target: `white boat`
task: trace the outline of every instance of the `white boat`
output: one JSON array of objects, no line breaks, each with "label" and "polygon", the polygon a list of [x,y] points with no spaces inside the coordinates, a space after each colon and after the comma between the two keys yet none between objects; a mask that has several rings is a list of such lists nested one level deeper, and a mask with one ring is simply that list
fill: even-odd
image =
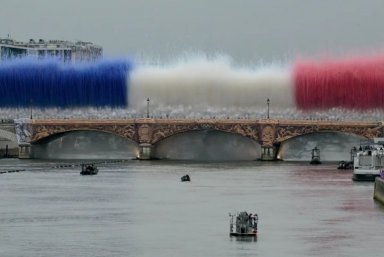
[{"label": "white boat", "polygon": [[384,138],[374,138],[373,143],[369,143],[367,144],[361,145],[354,159],[354,164],[353,175],[352,179],[355,181],[374,181],[377,176],[379,176],[381,171],[384,170]]},{"label": "white boat", "polygon": [[230,236],[241,237],[255,237],[257,234],[258,216],[259,215],[255,214],[248,213],[244,211],[236,214],[229,213],[230,219]]}]

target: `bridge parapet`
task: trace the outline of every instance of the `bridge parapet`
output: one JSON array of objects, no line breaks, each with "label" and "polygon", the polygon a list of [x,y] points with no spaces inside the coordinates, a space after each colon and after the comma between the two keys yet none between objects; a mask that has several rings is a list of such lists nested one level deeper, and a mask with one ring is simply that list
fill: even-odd
[{"label": "bridge parapet", "polygon": [[384,133],[383,126],[383,122],[346,122],[324,121],[309,122],[307,121],[299,122],[287,121],[279,122],[275,140],[276,143],[279,143],[291,138],[302,135],[307,134],[319,132],[338,132],[358,135],[366,138],[371,139],[375,137],[382,137]]}]

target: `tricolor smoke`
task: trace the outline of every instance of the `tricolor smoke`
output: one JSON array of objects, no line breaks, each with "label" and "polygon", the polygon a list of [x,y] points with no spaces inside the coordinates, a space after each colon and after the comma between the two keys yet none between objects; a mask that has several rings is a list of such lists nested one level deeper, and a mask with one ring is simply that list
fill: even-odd
[{"label": "tricolor smoke", "polygon": [[218,109],[239,108],[253,110],[260,107],[265,108],[267,98],[270,98],[272,107],[295,108],[303,110],[339,108],[366,110],[384,107],[384,57],[379,57],[324,61],[298,61],[292,65],[263,65],[251,68],[235,68],[227,57],[201,58],[192,57],[175,62],[169,65],[136,65],[134,70],[130,61],[112,60],[104,60],[94,63],[66,64],[53,60],[40,60],[22,59],[0,62],[0,108],[37,107],[43,108],[56,107],[61,108],[84,107],[121,107],[136,110],[145,109],[146,99],[150,98],[152,109],[164,107],[172,108],[185,107],[189,110],[214,108]]}]

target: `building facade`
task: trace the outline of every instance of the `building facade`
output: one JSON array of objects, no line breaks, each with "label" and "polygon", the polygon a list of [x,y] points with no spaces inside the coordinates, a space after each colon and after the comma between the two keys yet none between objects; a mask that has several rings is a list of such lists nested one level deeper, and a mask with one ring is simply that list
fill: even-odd
[{"label": "building facade", "polygon": [[22,42],[16,41],[10,38],[5,38],[7,39],[0,38],[0,60],[4,60],[24,57],[28,56],[31,57],[35,57],[39,59],[48,58],[56,58],[68,62],[94,61],[102,57],[103,51],[102,47],[89,42],[85,42],[81,41],[73,42],[61,40],[50,40],[46,41],[42,39],[37,40],[31,39],[27,42]]}]

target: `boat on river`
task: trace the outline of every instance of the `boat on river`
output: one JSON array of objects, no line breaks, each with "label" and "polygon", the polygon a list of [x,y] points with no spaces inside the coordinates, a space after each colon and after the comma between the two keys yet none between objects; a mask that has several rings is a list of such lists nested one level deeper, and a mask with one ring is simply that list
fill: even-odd
[{"label": "boat on river", "polygon": [[354,159],[353,175],[352,179],[355,181],[374,181],[376,177],[380,176],[380,172],[384,170],[384,138],[374,138],[373,142],[368,142],[360,146],[358,151]]},{"label": "boat on river", "polygon": [[98,172],[98,168],[93,164],[82,164],[81,167],[82,168],[80,174],[83,175],[96,175]]},{"label": "boat on river", "polygon": [[242,211],[242,212],[235,214],[229,213],[230,219],[230,236],[239,237],[253,237],[257,236],[258,216],[257,214],[247,213],[246,211]]},{"label": "boat on river", "polygon": [[337,169],[353,169],[353,161],[340,161],[338,165]]},{"label": "boat on river", "polygon": [[357,153],[357,149],[356,147],[352,147],[350,151],[350,160],[348,161],[344,161],[344,160],[339,162],[337,169],[353,169],[354,167],[354,158],[356,157]]},{"label": "boat on river", "polygon": [[187,174],[181,177],[181,182],[190,182],[191,180],[189,175]]},{"label": "boat on river", "polygon": [[319,149],[316,147],[311,150],[312,154],[310,164],[312,165],[316,165],[321,164],[320,157],[320,149]]}]

